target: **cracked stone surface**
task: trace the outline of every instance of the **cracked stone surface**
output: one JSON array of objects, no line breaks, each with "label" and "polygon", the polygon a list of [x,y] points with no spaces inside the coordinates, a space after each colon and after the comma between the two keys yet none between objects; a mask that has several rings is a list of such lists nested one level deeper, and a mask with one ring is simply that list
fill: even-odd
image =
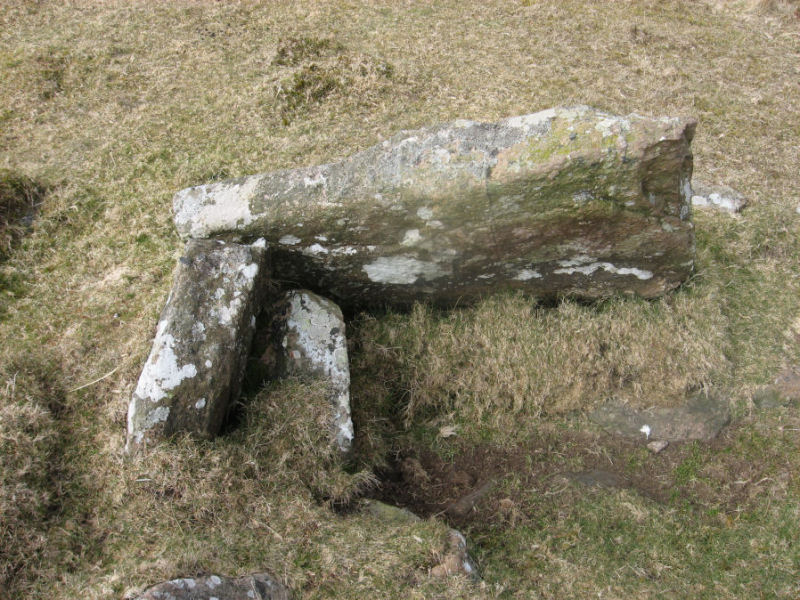
[{"label": "cracked stone surface", "polygon": [[691,217],[692,140],[696,123],[692,119],[616,116],[582,106],[551,109],[488,124],[464,120],[402,133],[337,163],[274,172],[194,187],[176,193],[173,204],[175,225],[184,239],[214,237],[243,241],[264,237],[270,244],[274,269],[281,277],[333,299],[342,307],[407,306],[419,299],[442,305],[462,303],[505,288],[525,290],[540,297],[567,294],[593,299],[624,292],[653,298],[679,285],[691,274],[694,262],[694,233]]},{"label": "cracked stone surface", "polygon": [[177,432],[190,432],[201,437],[210,437],[218,432],[229,406],[238,396],[246,360],[255,326],[255,312],[258,305],[258,291],[267,275],[266,249],[263,243],[245,245],[215,240],[191,240],[187,244],[183,255],[178,262],[170,295],[159,319],[156,335],[129,405],[127,451],[131,452],[146,444],[161,440]]},{"label": "cracked stone surface", "polygon": [[181,578],[162,583],[147,589],[134,600],[289,600],[290,596],[288,590],[266,573],[260,573],[237,578],[233,578],[215,575]]}]

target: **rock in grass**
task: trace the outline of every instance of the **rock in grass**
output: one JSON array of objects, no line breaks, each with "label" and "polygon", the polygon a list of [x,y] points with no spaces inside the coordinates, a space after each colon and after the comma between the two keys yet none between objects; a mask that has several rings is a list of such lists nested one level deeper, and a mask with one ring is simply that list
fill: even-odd
[{"label": "rock in grass", "polygon": [[652,438],[669,442],[675,442],[691,440],[712,440],[730,421],[730,410],[727,400],[709,395],[700,394],[691,398],[683,406],[637,409],[615,401],[611,401],[593,411],[589,416],[591,420],[610,433],[647,441]]},{"label": "rock in grass", "polygon": [[288,600],[290,596],[287,589],[268,574],[262,573],[235,578],[213,575],[201,577],[176,579],[156,585],[144,591],[136,600]]},{"label": "rock in grass", "polygon": [[[440,554],[440,562],[431,568],[430,574],[438,578],[456,575],[465,575],[474,580],[480,579],[476,564],[467,552],[467,541],[463,534],[455,529],[449,529],[443,550]],[[389,505],[373,499],[362,501],[362,510],[388,526],[397,526],[412,525],[421,521],[420,517],[406,509]]]},{"label": "rock in grass", "polygon": [[742,194],[726,186],[720,185],[710,185],[700,182],[694,181],[693,185],[692,206],[700,208],[712,208],[731,213],[739,213],[747,204],[747,200]]},{"label": "rock in grass", "polygon": [[337,448],[343,452],[349,451],[353,438],[353,426],[351,418],[349,389],[350,378],[345,326],[341,310],[334,302],[306,290],[294,290],[286,293],[271,307],[272,317],[266,333],[267,345],[260,360],[267,368],[267,376],[271,378],[294,376],[303,379],[317,379],[325,382],[332,409],[331,420],[331,434]]},{"label": "rock in grass", "polygon": [[267,274],[266,249],[263,243],[244,245],[214,240],[193,240],[188,242],[176,270],[170,295],[160,317],[154,342],[129,406],[127,451],[132,451],[144,444],[157,441],[177,432],[189,432],[202,437],[212,436],[218,432],[231,402],[237,398],[255,325],[255,313],[258,307],[258,292]]},{"label": "rock in grass", "polygon": [[174,197],[174,221],[182,238],[266,239],[274,247],[273,266],[281,276],[335,299],[341,306],[406,305],[421,299],[447,306],[505,288],[521,289],[540,296],[571,294],[586,298],[599,298],[622,292],[653,298],[679,285],[693,271],[694,235],[691,219],[691,193],[693,120],[674,118],[618,117],[585,107],[552,109],[488,124],[461,120],[444,125],[402,133],[337,163],[275,172],[189,188]]}]

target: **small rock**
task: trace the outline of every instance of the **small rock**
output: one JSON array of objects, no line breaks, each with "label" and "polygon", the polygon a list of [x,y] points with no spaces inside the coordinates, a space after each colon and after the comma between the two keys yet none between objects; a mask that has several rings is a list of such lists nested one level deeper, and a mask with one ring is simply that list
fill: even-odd
[{"label": "small rock", "polygon": [[747,206],[747,201],[745,197],[738,192],[726,186],[720,185],[710,185],[696,181],[692,183],[693,189],[692,203],[693,207],[704,208],[713,208],[732,213],[737,213]]},{"label": "small rock", "polygon": [[447,550],[440,563],[432,568],[430,572],[433,577],[444,577],[463,574],[473,579],[479,579],[477,568],[475,564],[467,552],[467,543],[465,537],[458,530],[452,529],[448,531],[447,546]]},{"label": "small rock", "polygon": [[664,450],[669,444],[669,442],[665,440],[653,440],[647,444],[647,449],[656,454],[657,454]]},{"label": "small rock", "polygon": [[407,509],[390,505],[376,500],[368,499],[362,502],[362,509],[366,512],[382,522],[387,524],[398,525],[405,525],[420,522],[420,518]]},{"label": "small rock", "polygon": [[668,407],[637,409],[612,400],[589,414],[589,419],[610,433],[636,439],[641,439],[646,425],[649,435],[659,440],[674,442],[689,440],[711,440],[730,422],[730,412],[727,400],[708,395],[700,394],[691,398],[683,405],[675,407]]},{"label": "small rock", "polygon": [[[458,531],[454,529],[449,529],[442,553],[442,560],[429,571],[435,577],[444,577],[453,575],[464,574],[475,580],[480,579],[477,568],[467,551],[467,543],[465,537]],[[369,499],[362,502],[362,509],[384,523],[396,526],[408,525],[419,523],[421,519],[406,509],[389,505],[373,499]]]},{"label": "small rock", "polygon": [[290,596],[288,590],[266,573],[260,573],[237,578],[212,575],[194,578],[181,578],[162,583],[147,589],[134,600],[289,600]]}]

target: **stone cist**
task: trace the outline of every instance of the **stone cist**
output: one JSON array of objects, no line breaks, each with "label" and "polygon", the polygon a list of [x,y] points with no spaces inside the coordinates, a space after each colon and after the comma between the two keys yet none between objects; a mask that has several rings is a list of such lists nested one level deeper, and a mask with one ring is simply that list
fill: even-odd
[{"label": "stone cist", "polygon": [[404,308],[419,300],[445,306],[467,302],[501,289],[519,289],[541,297],[571,295],[593,300],[621,293],[653,298],[678,286],[693,272],[694,232],[691,217],[692,139],[696,122],[688,119],[608,115],[585,106],[553,109],[491,123],[463,121],[402,133],[337,163],[275,172],[190,188],[175,194],[173,220],[187,247],[177,267],[173,289],[159,321],[156,338],[131,401],[128,422],[129,452],[180,431],[213,437],[239,391],[257,317],[272,281],[291,281],[308,290],[290,292],[282,301],[288,316],[274,343],[286,353],[287,371],[323,378],[330,384],[332,442],[346,452],[353,434],[349,413],[349,375],[340,306],[348,310],[390,306]]}]

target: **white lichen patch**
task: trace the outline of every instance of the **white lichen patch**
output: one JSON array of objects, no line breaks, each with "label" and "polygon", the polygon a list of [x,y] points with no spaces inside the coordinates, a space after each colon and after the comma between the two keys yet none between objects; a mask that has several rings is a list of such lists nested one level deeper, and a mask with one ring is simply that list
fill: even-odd
[{"label": "white lichen patch", "polygon": [[353,246],[342,246],[335,248],[331,249],[330,253],[334,256],[345,256],[354,255],[358,253],[358,249]]},{"label": "white lichen patch", "polygon": [[288,234],[283,236],[278,240],[279,244],[284,245],[295,245],[301,242],[301,238],[299,238],[293,235]]},{"label": "white lichen patch", "polygon": [[206,337],[206,328],[204,324],[198,321],[192,325],[192,336],[195,341],[205,341]]},{"label": "white lichen patch", "polygon": [[303,254],[313,256],[325,255],[329,253],[328,249],[320,244],[316,243],[302,250]]},{"label": "white lichen patch", "polygon": [[324,187],[327,182],[327,178],[325,176],[321,171],[311,176],[304,176],[303,182],[306,187]]},{"label": "white lichen patch", "polygon": [[426,221],[432,219],[433,215],[433,210],[429,207],[421,207],[417,209],[416,213],[418,217]]},{"label": "white lichen patch", "polygon": [[403,240],[401,241],[401,245],[406,246],[412,246],[418,244],[423,239],[418,229],[410,229],[405,232]]},{"label": "white lichen patch", "polygon": [[193,187],[177,192],[173,199],[174,222],[182,238],[204,238],[220,232],[239,230],[251,224],[255,218],[250,209],[251,200],[255,195],[263,176],[252,176],[240,182],[220,182]]},{"label": "white lichen patch", "polygon": [[542,278],[542,275],[538,271],[530,269],[522,269],[515,275],[514,279],[520,281],[529,281],[527,280]]},{"label": "white lichen patch", "polygon": [[143,429],[146,430],[151,428],[158,423],[164,422],[169,418],[170,408],[166,406],[157,406],[157,407],[148,412],[144,424]]},{"label": "white lichen patch", "polygon": [[151,402],[156,403],[165,398],[171,390],[180,385],[183,380],[197,375],[197,370],[194,364],[189,363],[179,366],[177,356],[174,350],[176,339],[165,330],[168,326],[168,321],[160,321],[154,344],[138,382],[134,395]]},{"label": "white lichen patch", "polygon": [[583,275],[590,276],[598,270],[603,270],[610,273],[618,275],[632,275],[641,280],[647,280],[653,278],[653,272],[633,267],[618,267],[608,262],[589,262],[594,260],[586,256],[580,256],[573,259],[559,262],[562,268],[556,269],[552,272],[555,274],[565,274],[570,275],[578,273]]},{"label": "white lichen patch", "polygon": [[419,279],[430,281],[444,276],[449,273],[438,263],[419,260],[408,256],[393,256],[391,257],[379,257],[371,263],[364,265],[362,268],[372,282],[388,284],[413,284]]},{"label": "white lichen patch", "polygon": [[533,130],[539,133],[543,133],[548,130],[552,121],[558,114],[556,109],[552,108],[535,113],[507,118],[501,121],[499,124],[508,128],[521,129],[525,134],[529,133]]}]

